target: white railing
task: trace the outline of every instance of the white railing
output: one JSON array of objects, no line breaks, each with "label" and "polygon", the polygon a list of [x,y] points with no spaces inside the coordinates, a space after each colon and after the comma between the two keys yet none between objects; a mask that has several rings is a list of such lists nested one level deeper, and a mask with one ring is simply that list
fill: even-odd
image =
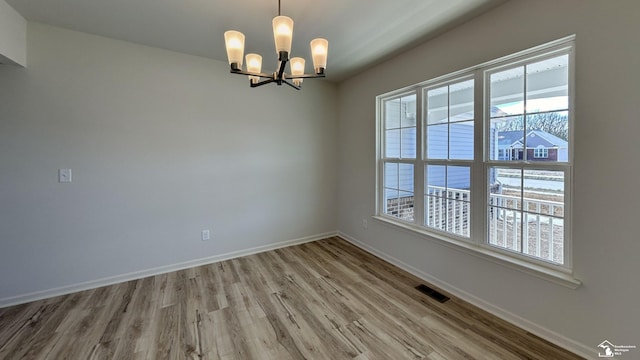
[{"label": "white railing", "polygon": [[490,207],[489,244],[501,247],[553,262],[562,262],[564,245],[564,203],[546,200],[534,199],[498,194],[490,194]]},{"label": "white railing", "polygon": [[458,189],[447,189],[443,187],[429,186],[426,201],[426,216],[427,226],[466,237],[470,237],[470,213],[471,215],[470,191]]},{"label": "white railing", "polygon": [[[489,244],[557,263],[563,260],[564,230],[564,204],[560,202],[528,198],[499,194],[490,194],[489,227]],[[466,190],[429,186],[427,190],[426,207],[426,226],[465,237],[470,237],[470,215],[471,211],[470,192]]]}]

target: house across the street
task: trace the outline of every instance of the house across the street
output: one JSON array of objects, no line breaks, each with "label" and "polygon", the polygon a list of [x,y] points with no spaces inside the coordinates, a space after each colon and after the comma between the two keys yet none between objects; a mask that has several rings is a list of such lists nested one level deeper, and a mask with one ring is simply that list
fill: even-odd
[{"label": "house across the street", "polygon": [[[567,141],[549,133],[541,130],[531,130],[527,133],[526,144],[527,160],[534,161],[568,161],[568,143]],[[523,133],[520,129],[513,131],[503,131],[498,133],[498,160],[524,160],[525,143]]]}]

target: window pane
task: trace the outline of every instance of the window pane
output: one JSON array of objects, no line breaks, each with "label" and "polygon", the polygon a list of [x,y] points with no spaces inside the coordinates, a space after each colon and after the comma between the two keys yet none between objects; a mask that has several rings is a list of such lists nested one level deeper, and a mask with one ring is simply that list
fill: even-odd
[{"label": "window pane", "polygon": [[568,55],[561,56],[526,65],[527,81],[527,113],[560,110],[564,110],[568,109]]},{"label": "window pane", "polygon": [[416,158],[416,93],[399,98],[385,101],[385,116],[384,120],[385,132],[385,143],[384,153],[387,158]]},{"label": "window pane", "polygon": [[[516,251],[547,261],[562,264],[564,260],[564,184],[565,176],[564,171],[557,171],[547,170],[490,168],[490,177],[489,232],[488,238],[490,244]],[[518,238],[522,241],[519,247],[515,245]]]},{"label": "window pane", "polygon": [[468,237],[470,233],[470,223],[469,219],[470,213],[470,203],[466,201],[449,200],[447,202],[447,231],[457,235]]},{"label": "window pane", "polygon": [[414,197],[412,192],[407,192],[399,191],[398,208],[398,217],[403,220],[412,222],[414,219]]},{"label": "window pane", "polygon": [[412,164],[399,164],[399,190],[402,190],[412,192],[414,191],[414,168]]},{"label": "window pane", "polygon": [[397,216],[398,212],[398,202],[399,194],[398,190],[385,188],[385,200],[384,198],[385,206],[385,214],[393,216]]},{"label": "window pane", "polygon": [[448,120],[449,113],[448,104],[448,86],[445,86],[433,89],[432,89],[427,92],[427,124],[435,124],[449,121]]},{"label": "window pane", "polygon": [[384,174],[385,180],[384,187],[386,188],[390,188],[397,189],[398,187],[398,164],[396,163],[385,163],[385,167]]},{"label": "window pane", "polygon": [[450,140],[449,159],[468,160],[473,160],[474,156],[474,125],[473,121],[464,121],[466,122],[452,123],[450,126]]},{"label": "window pane", "polygon": [[564,171],[537,170],[524,170],[523,202],[525,226],[523,230],[523,252],[528,255],[534,256],[541,259],[557,263],[563,263],[564,256]]},{"label": "window pane", "polygon": [[527,225],[524,230],[524,246],[523,253],[532,256],[545,260],[560,264],[564,264],[564,220],[549,216],[545,216],[534,214],[525,213],[525,222]]},{"label": "window pane", "polygon": [[417,95],[413,94],[400,99],[401,103],[401,127],[405,128],[408,127],[416,127],[416,96]]},{"label": "window pane", "polygon": [[[527,153],[528,160],[568,162],[568,149],[569,145],[568,140],[569,129],[568,112],[564,111],[560,112],[554,112],[526,115],[527,130],[528,135],[526,139]],[[539,153],[548,155],[536,159],[535,152],[535,148],[540,148]]]},{"label": "window pane", "polygon": [[516,117],[511,117],[491,119],[490,130],[490,160],[503,160],[507,161],[524,160],[524,119],[521,115]]},{"label": "window pane", "polygon": [[465,166],[429,165],[426,167],[425,226],[440,230],[461,236],[470,237],[470,218],[471,214],[470,195],[470,167]]},{"label": "window pane", "polygon": [[445,197],[446,183],[446,167],[439,165],[428,165],[427,168],[426,180],[427,184],[427,194]]},{"label": "window pane", "polygon": [[453,84],[449,88],[450,123],[451,122],[466,120],[470,120],[474,118],[474,80],[470,80]]},{"label": "window pane", "polygon": [[385,214],[387,214],[408,221],[413,221],[413,215],[414,199],[413,195],[414,185],[414,178],[413,180],[414,169],[412,164],[392,163],[385,163],[384,168],[384,189],[385,187],[384,202]]},{"label": "window pane", "polygon": [[406,159],[409,158],[416,158],[416,127],[411,127],[409,128],[405,128],[401,129],[401,157]]},{"label": "window pane", "polygon": [[400,130],[386,130],[385,133],[385,157],[390,158],[400,158]]},{"label": "window pane", "polygon": [[518,252],[521,252],[521,211],[495,207],[489,207],[489,244],[502,248]]},{"label": "window pane", "polygon": [[427,157],[430,159],[448,159],[448,130],[449,125],[447,123],[442,125],[431,125],[427,127]]},{"label": "window pane", "polygon": [[450,199],[448,203],[448,208],[447,231],[458,235],[467,237],[470,236],[470,217],[471,213],[470,196],[471,177],[470,167],[464,166],[447,166],[447,197]]},{"label": "window pane", "polygon": [[385,124],[385,129],[396,129],[400,127],[400,123],[401,105],[400,99],[391,100],[385,101],[385,116],[384,120]]},{"label": "window pane", "polygon": [[560,171],[540,170],[524,170],[524,186],[523,190],[524,210],[532,213],[549,215],[557,217],[564,217],[564,172]]},{"label": "window pane", "polygon": [[427,182],[425,201],[425,226],[441,230],[446,230],[446,216],[447,212],[446,187],[446,167],[441,165],[428,165],[426,168],[426,184]]},{"label": "window pane", "polygon": [[524,79],[525,81],[524,66],[494,73],[490,75],[490,97],[491,112],[499,116],[515,115],[524,113]]},{"label": "window pane", "polygon": [[398,185],[398,163],[385,163],[384,184],[384,191],[385,213],[391,215],[397,215],[397,200],[399,196]]},{"label": "window pane", "polygon": [[522,175],[522,171],[519,169],[493,168],[489,168],[489,185],[490,197],[489,201],[490,205],[512,209],[520,210],[522,207],[522,203],[521,199],[522,195],[521,187]]},{"label": "window pane", "polygon": [[455,199],[460,199],[469,200],[467,194],[471,184],[470,167],[464,166],[447,166],[447,187],[450,192],[449,197]]},{"label": "window pane", "polygon": [[447,212],[447,199],[443,197],[435,196],[425,196],[425,222],[426,226],[440,230],[445,231],[447,222],[446,220]]}]

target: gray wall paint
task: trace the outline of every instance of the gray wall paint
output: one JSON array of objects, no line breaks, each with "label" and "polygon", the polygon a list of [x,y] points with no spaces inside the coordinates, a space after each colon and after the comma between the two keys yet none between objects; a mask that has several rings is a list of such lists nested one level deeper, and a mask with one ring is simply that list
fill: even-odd
[{"label": "gray wall paint", "polygon": [[26,36],[27,22],[22,16],[3,0],[0,0],[0,64],[4,63],[17,64],[22,66],[26,66]]},{"label": "gray wall paint", "polygon": [[[640,289],[637,277],[640,272],[637,209],[640,202],[640,164],[631,154],[640,134],[637,70],[640,59],[640,47],[635,46],[640,27],[637,16],[640,12],[640,3],[636,0],[605,1],[595,0],[513,0],[447,33],[340,84],[339,91],[340,136],[339,229],[350,236],[500,308],[592,348],[607,338],[615,344],[640,345],[640,312],[637,307]],[[576,33],[576,104],[573,239],[575,275],[585,283],[575,291],[484,260],[443,245],[436,240],[413,235],[376,221],[370,221],[367,230],[361,226],[362,221],[375,213],[375,96]]]},{"label": "gray wall paint", "polygon": [[[247,78],[230,74],[225,63],[37,24],[28,24],[29,69],[0,66],[0,299],[9,297],[285,241],[335,231],[335,179],[337,138],[336,85],[322,80],[305,82],[303,91],[274,86],[250,89]],[[72,168],[73,183],[58,184],[57,168]],[[200,230],[212,229],[212,241],[200,241]]]}]

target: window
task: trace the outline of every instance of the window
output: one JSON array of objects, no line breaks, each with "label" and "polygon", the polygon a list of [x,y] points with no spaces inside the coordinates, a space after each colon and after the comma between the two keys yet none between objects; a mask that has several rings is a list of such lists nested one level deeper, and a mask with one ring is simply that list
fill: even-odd
[{"label": "window", "polygon": [[471,191],[470,187],[472,162],[474,158],[474,79],[463,79],[424,88],[427,113],[425,131],[426,135],[425,188],[425,226],[464,237],[470,237]]},{"label": "window", "polygon": [[396,98],[385,100],[384,105],[384,147],[383,162],[384,182],[383,186],[384,214],[408,221],[414,221],[414,162],[416,158],[416,94],[408,94]]},{"label": "window", "polygon": [[570,170],[564,158],[543,162],[532,163],[528,161],[548,157],[548,147],[558,143],[568,143],[569,105],[569,53],[551,53],[509,63],[484,71],[484,81],[488,84],[486,126],[489,130],[489,143],[500,142],[500,135],[520,147],[518,155],[510,160],[502,160],[489,148],[489,159],[484,163],[488,174],[489,199],[487,208],[488,218],[488,243],[495,247],[561,265],[565,263],[564,236],[565,178]]},{"label": "window", "polygon": [[534,149],[534,158],[548,158],[548,148],[546,148],[541,145]]},{"label": "window", "polygon": [[570,154],[572,147],[570,133],[573,115],[571,105],[573,37],[562,40],[378,97],[378,123],[379,133],[377,213],[379,218],[488,255],[566,272],[571,269],[569,225],[572,162]]}]

